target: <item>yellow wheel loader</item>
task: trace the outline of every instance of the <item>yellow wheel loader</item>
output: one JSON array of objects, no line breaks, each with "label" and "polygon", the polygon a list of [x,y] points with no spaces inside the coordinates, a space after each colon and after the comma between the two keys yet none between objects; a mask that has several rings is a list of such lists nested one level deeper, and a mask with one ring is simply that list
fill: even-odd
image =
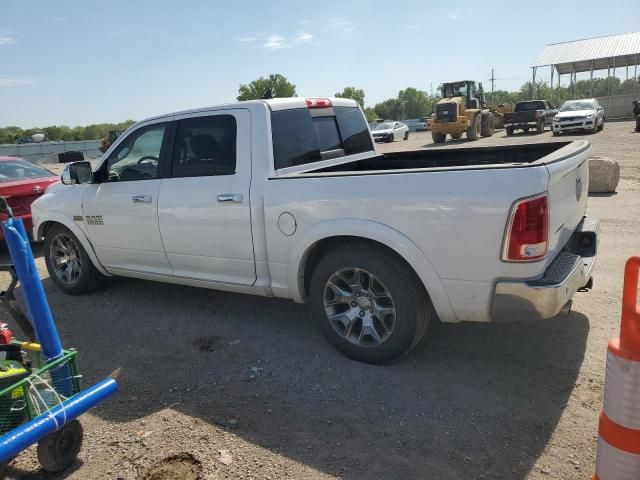
[{"label": "yellow wheel loader", "polygon": [[442,98],[436,105],[435,112],[432,116],[430,126],[434,143],[444,143],[448,133],[454,139],[460,139],[462,134],[466,134],[467,140],[476,140],[481,136],[488,137],[494,134],[494,114],[487,108],[481,82],[477,87],[474,81],[466,80],[442,84]]}]

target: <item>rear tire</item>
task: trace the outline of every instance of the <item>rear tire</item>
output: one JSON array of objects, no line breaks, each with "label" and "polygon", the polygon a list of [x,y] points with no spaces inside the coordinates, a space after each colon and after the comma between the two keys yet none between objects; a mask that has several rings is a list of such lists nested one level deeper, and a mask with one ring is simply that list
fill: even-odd
[{"label": "rear tire", "polygon": [[539,118],[536,123],[536,132],[539,134],[543,133],[545,127],[544,120],[543,118]]},{"label": "rear tire", "polygon": [[451,134],[452,139],[454,140],[458,140],[460,139],[462,134],[460,133],[453,133],[455,134]]},{"label": "rear tire", "polygon": [[507,136],[513,136],[514,132],[514,127],[512,126],[508,126],[505,128]]},{"label": "rear tire", "polygon": [[489,137],[493,135],[494,131],[494,115],[490,112],[486,112],[488,113],[482,115],[481,122],[482,120],[481,129],[481,133],[483,137]]},{"label": "rear tire", "polygon": [[553,136],[558,136],[561,134],[558,132],[554,131],[552,132]]},{"label": "rear tire", "polygon": [[478,140],[481,132],[481,114],[476,114],[470,126],[466,129],[467,139],[473,141]]},{"label": "rear tire", "polygon": [[432,139],[434,143],[444,143],[446,140],[446,134],[444,134],[433,130],[431,131],[432,135]]},{"label": "rear tire", "polygon": [[55,224],[47,231],[44,243],[44,253],[45,263],[50,277],[59,289],[70,295],[79,295],[95,291],[104,285],[106,277],[97,270],[77,237],[67,228],[61,224]]},{"label": "rear tire", "polygon": [[[415,273],[403,262],[382,248],[366,244],[350,243],[330,251],[319,263],[312,275],[310,287],[310,303],[314,319],[327,340],[339,351],[353,360],[373,364],[384,364],[400,358],[411,350],[422,339],[433,314],[431,303]],[[377,309],[385,309],[385,319],[378,319]],[[373,327],[375,334],[362,332],[371,332]]]}]

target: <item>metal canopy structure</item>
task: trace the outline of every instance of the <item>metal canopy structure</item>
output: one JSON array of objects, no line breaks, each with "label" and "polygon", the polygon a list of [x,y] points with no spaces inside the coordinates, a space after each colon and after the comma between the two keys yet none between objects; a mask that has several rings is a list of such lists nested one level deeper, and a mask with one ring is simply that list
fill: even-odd
[{"label": "metal canopy structure", "polygon": [[558,88],[560,84],[560,76],[570,74],[570,85],[574,85],[576,81],[576,75],[580,72],[590,72],[590,77],[593,81],[593,70],[607,70],[610,77],[612,68],[614,77],[616,68],[624,67],[628,78],[630,66],[634,67],[634,81],[637,89],[637,68],[640,62],[640,32],[627,33],[546,45],[532,64],[532,80],[535,84],[536,73],[538,68],[547,66],[551,67],[551,85],[553,86],[554,70],[558,75]]}]

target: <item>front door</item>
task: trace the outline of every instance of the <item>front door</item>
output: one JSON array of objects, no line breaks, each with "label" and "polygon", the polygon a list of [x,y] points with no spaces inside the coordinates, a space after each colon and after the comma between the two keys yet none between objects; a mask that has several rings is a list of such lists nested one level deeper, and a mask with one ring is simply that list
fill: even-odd
[{"label": "front door", "polygon": [[100,262],[110,271],[126,273],[141,272],[145,273],[170,274],[171,269],[163,249],[158,226],[157,203],[160,184],[160,165],[163,159],[168,129],[168,122],[161,122],[141,126],[127,135],[100,167],[100,183],[88,185],[83,197],[83,211],[88,233]]},{"label": "front door", "polygon": [[177,117],[176,134],[171,156],[171,170],[160,186],[158,205],[160,231],[166,254],[176,276],[227,284],[250,285],[255,282],[256,276],[251,225],[250,187],[251,177],[251,149],[250,112],[244,108],[204,113],[198,116],[186,115],[182,118]]}]

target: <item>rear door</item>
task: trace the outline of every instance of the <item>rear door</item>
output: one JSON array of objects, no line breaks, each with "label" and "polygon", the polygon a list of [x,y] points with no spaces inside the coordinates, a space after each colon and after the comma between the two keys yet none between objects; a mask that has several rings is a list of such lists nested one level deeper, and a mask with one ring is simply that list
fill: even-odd
[{"label": "rear door", "polygon": [[176,133],[172,148],[170,168],[160,187],[158,204],[159,224],[162,241],[169,262],[176,276],[227,284],[252,285],[256,279],[251,223],[250,198],[251,168],[251,141],[250,112],[245,109],[231,109],[197,115],[190,114],[177,118]]}]

